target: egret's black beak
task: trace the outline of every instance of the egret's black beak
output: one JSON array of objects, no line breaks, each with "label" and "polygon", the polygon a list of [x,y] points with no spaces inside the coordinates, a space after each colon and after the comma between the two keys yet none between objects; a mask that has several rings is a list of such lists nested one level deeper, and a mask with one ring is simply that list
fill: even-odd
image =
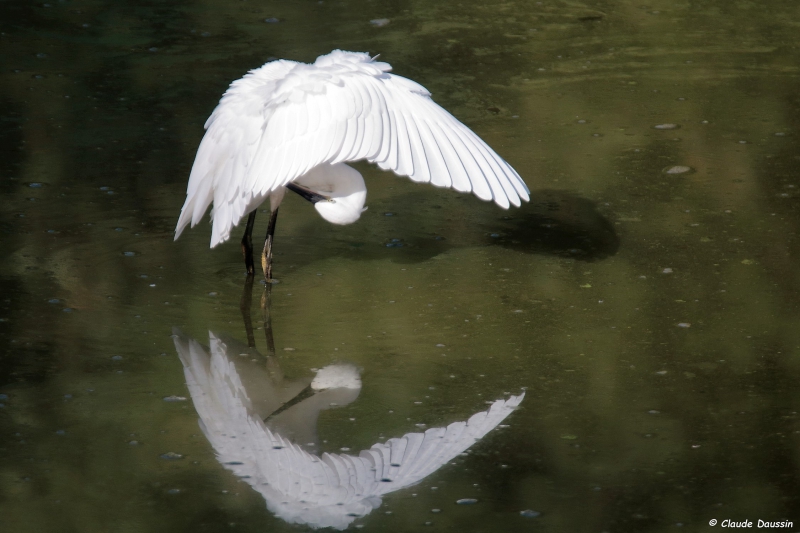
[{"label": "egret's black beak", "polygon": [[303,198],[314,204],[320,201],[333,201],[329,196],[322,195],[305,187],[299,185],[295,183],[290,183],[285,186],[290,190],[301,196]]}]

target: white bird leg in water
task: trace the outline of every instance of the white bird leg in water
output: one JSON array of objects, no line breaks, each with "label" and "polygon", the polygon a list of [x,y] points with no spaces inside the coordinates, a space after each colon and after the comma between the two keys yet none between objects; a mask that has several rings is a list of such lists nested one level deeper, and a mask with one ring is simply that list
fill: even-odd
[{"label": "white bird leg in water", "polygon": [[261,258],[267,282],[271,281],[271,254],[277,208],[287,188],[310,200],[322,217],[334,224],[351,224],[363,213],[367,189],[359,172],[344,163],[364,160],[417,182],[469,192],[483,200],[492,200],[503,209],[529,201],[529,189],[516,171],[472,131],[434,102],[426,89],[413,81],[390,73],[391,66],[366,54],[335,50],[310,64],[281,60],[270,62],[233,82],[206,123],[207,130],[199,146],[187,187],[187,195],[175,232],[176,240],[187,226],[197,225],[213,202],[211,248],[227,240],[235,226],[248,214],[248,226],[241,244],[249,274],[255,269],[247,254],[252,251],[251,233],[256,209],[269,197],[273,216]]}]

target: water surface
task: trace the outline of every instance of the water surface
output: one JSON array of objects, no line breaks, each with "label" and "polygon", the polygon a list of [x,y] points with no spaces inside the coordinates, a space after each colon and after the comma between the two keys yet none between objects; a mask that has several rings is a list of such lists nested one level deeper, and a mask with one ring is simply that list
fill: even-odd
[{"label": "water surface", "polygon": [[[46,3],[0,3],[0,418],[0,513],[9,531],[298,531],[311,526],[290,524],[269,510],[263,497],[221,462],[203,432],[172,335],[174,327],[203,346],[211,333],[247,344],[247,329],[239,308],[245,279],[237,240],[209,251],[210,226],[201,224],[173,243],[172,235],[203,124],[230,81],[273,57],[310,61],[334,48],[379,53],[399,74],[417,80],[515,167],[532,189],[532,203],[506,212],[468,195],[422,186],[359,163],[369,188],[368,211],[351,227],[331,227],[299,198],[287,198],[278,226],[274,285],[269,312],[274,353],[270,353],[257,283],[252,293],[253,365],[292,384],[309,384],[316,370],[336,363],[356,366],[362,385],[355,401],[319,412],[317,453],[356,454],[378,442],[467,420],[496,400],[526,393],[519,407],[475,445],[413,486],[387,494],[372,511],[351,521],[350,529],[403,531],[421,528],[479,531],[707,531],[709,519],[800,520],[798,270],[800,83],[796,2],[362,2],[54,2]],[[267,216],[260,215],[256,233],[264,233]]]}]

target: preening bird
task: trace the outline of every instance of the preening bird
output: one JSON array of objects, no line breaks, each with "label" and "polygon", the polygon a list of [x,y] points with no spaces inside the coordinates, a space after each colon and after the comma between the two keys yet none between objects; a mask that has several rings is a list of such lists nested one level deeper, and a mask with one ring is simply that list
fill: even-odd
[{"label": "preening bird", "polygon": [[271,61],[232,83],[209,118],[190,175],[186,199],[175,231],[176,240],[188,224],[196,225],[213,202],[211,248],[229,239],[233,227],[249,214],[242,246],[249,275],[253,273],[252,232],[257,208],[269,197],[272,212],[261,258],[266,282],[272,281],[272,243],[279,206],[287,188],[313,203],[320,215],[333,224],[353,224],[364,210],[366,187],[361,174],[344,163],[365,160],[416,181],[473,193],[482,200],[492,200],[503,209],[529,200],[529,190],[516,171],[473,132],[432,100],[427,89],[413,81],[390,73],[391,66],[366,54],[335,50],[310,64],[284,60]]}]

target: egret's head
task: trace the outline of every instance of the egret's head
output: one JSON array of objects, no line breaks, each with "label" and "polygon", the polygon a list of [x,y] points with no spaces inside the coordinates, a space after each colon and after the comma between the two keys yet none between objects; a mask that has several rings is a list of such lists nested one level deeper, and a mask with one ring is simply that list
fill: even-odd
[{"label": "egret's head", "polygon": [[321,200],[314,204],[315,208],[323,218],[332,223],[342,225],[350,224],[358,220],[362,212],[366,210],[364,206],[366,198],[366,185],[360,173],[348,165],[340,163],[333,165],[325,164],[319,165],[295,181],[299,184],[323,195],[330,197],[330,201]]},{"label": "egret's head", "polygon": [[357,221],[365,210],[364,204],[366,196],[366,191],[356,195],[352,195],[344,198],[336,198],[329,201],[320,201],[315,204],[315,208],[324,219],[331,223],[341,225],[345,225],[353,223]]}]

